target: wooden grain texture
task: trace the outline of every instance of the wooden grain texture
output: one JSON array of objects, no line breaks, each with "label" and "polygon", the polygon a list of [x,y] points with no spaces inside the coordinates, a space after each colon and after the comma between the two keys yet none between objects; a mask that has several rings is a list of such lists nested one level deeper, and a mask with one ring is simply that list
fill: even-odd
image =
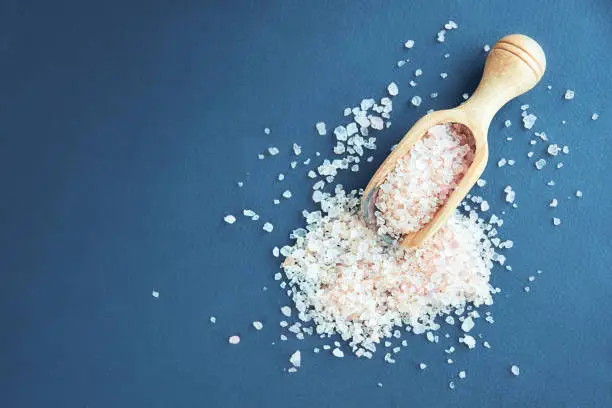
[{"label": "wooden grain texture", "polygon": [[403,236],[400,243],[408,247],[416,247],[429,238],[444,224],[478,179],[486,167],[488,156],[487,134],[490,123],[497,111],[510,100],[532,89],[540,80],[546,69],[545,53],[536,41],[524,35],[514,34],[500,39],[494,46],[487,57],[482,78],[474,94],[463,104],[453,109],[433,112],[417,121],[375,173],[364,191],[361,206],[362,216],[369,226],[375,226],[374,205],[378,189],[395,166],[397,161],[409,152],[412,146],[432,127],[439,124],[452,122],[466,125],[473,134],[476,149],[474,160],[463,178],[444,204],[436,213],[429,223],[419,230]]}]

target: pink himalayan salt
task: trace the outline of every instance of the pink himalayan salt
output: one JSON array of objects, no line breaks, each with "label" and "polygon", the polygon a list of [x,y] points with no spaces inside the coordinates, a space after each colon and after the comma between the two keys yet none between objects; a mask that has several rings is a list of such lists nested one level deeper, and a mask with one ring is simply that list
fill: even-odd
[{"label": "pink himalayan salt", "polygon": [[470,130],[464,125],[455,123],[435,125],[411,148],[410,152],[398,161],[394,169],[387,177],[384,183],[380,185],[375,203],[377,210],[375,214],[379,234],[397,238],[403,234],[417,231],[427,224],[453,191],[468,169],[474,159],[474,143]]},{"label": "pink himalayan salt", "polygon": [[476,306],[492,303],[489,281],[494,250],[485,232],[485,226],[475,213],[467,217],[457,213],[429,240],[417,249],[404,249],[396,245],[387,245],[382,238],[366,226],[356,212],[360,201],[353,195],[346,196],[342,193],[322,201],[322,210],[329,214],[315,220],[308,226],[308,233],[303,237],[297,238],[283,266],[293,292],[293,298],[300,320],[314,322],[317,334],[332,335],[337,334],[347,341],[357,355],[374,350],[382,338],[390,336],[396,326],[408,325],[418,334],[434,326],[434,319],[439,314],[450,313],[457,308],[461,309],[471,302]]}]

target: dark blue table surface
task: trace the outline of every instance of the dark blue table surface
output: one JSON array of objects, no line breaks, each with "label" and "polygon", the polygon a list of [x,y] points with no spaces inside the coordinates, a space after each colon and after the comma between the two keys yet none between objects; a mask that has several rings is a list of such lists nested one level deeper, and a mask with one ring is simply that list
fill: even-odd
[{"label": "dark blue table surface", "polygon": [[[609,0],[516,1],[140,1],[63,1],[5,0],[0,3],[0,96],[1,268],[0,403],[2,407],[499,407],[612,407],[612,308],[610,170],[612,4]],[[318,339],[279,341],[279,307],[288,301],[272,278],[279,268],[270,248],[288,242],[289,231],[302,225],[301,208],[313,208],[305,165],[289,170],[291,143],[302,144],[305,157],[330,157],[332,139],[316,135],[314,123],[323,119],[331,128],[342,120],[342,109],[370,96],[380,98],[391,79],[400,85],[391,128],[381,133],[374,162],[338,179],[350,188],[363,186],[388,150],[427,109],[453,106],[475,88],[485,56],[482,47],[513,31],[535,36],[548,54],[548,70],[540,86],[504,107],[492,123],[485,195],[495,212],[507,211],[503,235],[516,243],[507,253],[512,273],[496,267],[492,282],[503,289],[491,310],[497,321],[492,325],[479,321],[477,328],[493,349],[457,350],[453,365],[446,364],[443,348],[413,335],[393,366],[385,363],[380,352],[374,362],[312,354]],[[571,146],[563,170],[550,165],[538,173],[525,152],[543,156],[545,145],[529,146],[530,135],[518,125],[523,102],[539,117],[534,130],[545,130],[552,140]],[[271,235],[241,217],[231,228],[221,220],[228,213],[237,213],[251,207],[276,226]],[[451,18],[460,25],[442,45],[435,42],[435,33]],[[301,348],[303,367],[296,375],[285,373],[290,353]],[[517,210],[504,203],[502,189],[509,183],[517,191]],[[411,96],[440,92],[417,109],[408,105]],[[261,161],[256,156],[270,145],[279,146],[281,155]],[[271,202],[287,187],[295,196],[276,207]],[[415,89],[407,85],[417,67],[425,71]],[[499,157],[514,158],[518,164],[497,169]],[[243,338],[239,346],[228,346],[227,337],[237,332]],[[567,87],[577,91],[573,102],[561,98]],[[263,320],[265,329],[256,333],[250,325],[253,320]],[[511,363],[522,367],[519,378],[508,374]],[[402,57],[414,60],[400,70],[394,63]],[[553,212],[563,220],[558,229],[550,225]],[[406,39],[417,40],[414,50],[402,49]],[[553,196],[561,202],[555,211],[546,206]],[[538,269],[545,271],[531,284],[526,279]],[[455,379],[459,369],[467,370],[467,380]],[[454,377],[458,387],[451,392],[446,384]],[[284,182],[274,180],[280,171],[288,174]],[[429,365],[423,373],[415,366],[422,361]],[[585,193],[581,201],[573,195],[578,188]],[[444,70],[450,74],[445,82],[437,75]],[[505,118],[514,121],[510,129],[503,128]],[[545,184],[550,178],[558,183],[553,189]]]}]

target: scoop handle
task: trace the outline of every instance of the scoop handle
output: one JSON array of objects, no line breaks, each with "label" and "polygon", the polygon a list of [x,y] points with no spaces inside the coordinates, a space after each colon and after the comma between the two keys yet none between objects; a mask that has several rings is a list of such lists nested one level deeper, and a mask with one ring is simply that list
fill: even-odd
[{"label": "scoop handle", "polygon": [[476,90],[472,96],[462,107],[476,118],[483,127],[485,136],[491,120],[498,110],[510,100],[532,89],[541,80],[546,68],[546,58],[543,50],[537,42],[529,37],[519,34],[513,34],[504,37],[495,44],[487,57],[482,78]]}]

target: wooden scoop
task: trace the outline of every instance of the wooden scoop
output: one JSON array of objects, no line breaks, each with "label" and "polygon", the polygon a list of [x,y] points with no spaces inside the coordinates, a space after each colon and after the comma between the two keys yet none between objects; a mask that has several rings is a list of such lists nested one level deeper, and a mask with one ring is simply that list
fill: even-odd
[{"label": "wooden scoop", "polygon": [[482,78],[474,94],[463,104],[453,109],[433,112],[418,120],[378,169],[368,184],[362,196],[361,209],[362,215],[368,226],[376,226],[376,220],[374,214],[378,188],[385,180],[387,176],[395,167],[397,161],[408,153],[415,142],[425,135],[428,130],[437,124],[452,123],[462,124],[471,130],[475,145],[475,158],[466,173],[455,189],[429,222],[418,231],[404,234],[400,241],[401,245],[408,247],[416,247],[429,238],[443,225],[481,175],[487,164],[488,154],[487,136],[490,123],[497,111],[510,100],[532,89],[539,81],[545,72],[546,64],[545,54],[537,42],[525,35],[513,34],[500,39],[494,46],[487,57]]}]

